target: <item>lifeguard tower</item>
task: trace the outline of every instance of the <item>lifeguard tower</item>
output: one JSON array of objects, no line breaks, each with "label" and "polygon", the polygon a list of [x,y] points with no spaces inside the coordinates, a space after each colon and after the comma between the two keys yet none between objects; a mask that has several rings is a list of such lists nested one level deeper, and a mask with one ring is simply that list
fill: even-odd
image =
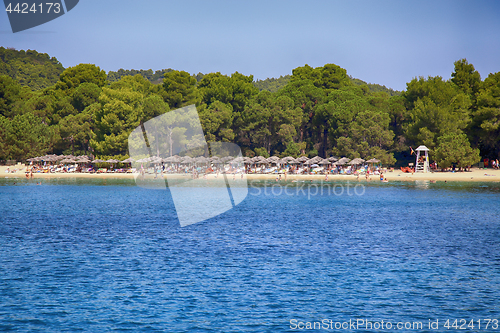
[{"label": "lifeguard tower", "polygon": [[429,149],[424,145],[420,145],[416,150],[416,164],[415,172],[421,172],[425,173],[430,172],[429,162],[429,158],[428,155]]}]

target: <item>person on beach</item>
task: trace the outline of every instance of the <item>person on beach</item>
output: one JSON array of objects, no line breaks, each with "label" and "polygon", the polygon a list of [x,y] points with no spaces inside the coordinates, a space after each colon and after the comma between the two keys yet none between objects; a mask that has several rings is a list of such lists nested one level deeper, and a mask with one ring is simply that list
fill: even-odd
[{"label": "person on beach", "polygon": [[384,179],[384,177],[382,173],[380,173],[380,180],[383,181]]},{"label": "person on beach", "polygon": [[325,181],[328,181],[328,172],[325,176]]}]

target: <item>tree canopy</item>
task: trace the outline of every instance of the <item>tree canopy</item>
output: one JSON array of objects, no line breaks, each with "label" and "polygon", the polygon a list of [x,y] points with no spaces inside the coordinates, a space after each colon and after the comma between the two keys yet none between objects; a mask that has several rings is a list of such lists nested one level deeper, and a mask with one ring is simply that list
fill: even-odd
[{"label": "tree canopy", "polygon": [[[481,158],[500,158],[500,73],[492,73],[483,81],[473,65],[462,59],[455,62],[455,68],[448,81],[439,76],[412,78],[403,92],[396,92],[379,85],[367,84],[348,75],[346,70],[333,63],[314,68],[306,65],[293,69],[292,74],[281,78],[254,81],[253,76],[236,72],[230,75],[214,73],[192,75],[184,71],[173,70],[147,71],[121,70],[107,74],[94,64],[81,64],[64,69],[56,59],[33,51],[16,51],[0,47],[0,159],[22,159],[45,153],[91,153],[98,156],[126,155],[128,134],[151,119],[168,111],[192,104],[196,105],[207,142],[233,142],[239,145],[247,156],[262,155],[296,156],[309,155],[376,158],[389,165],[409,159],[409,147],[424,144],[431,149],[431,156],[442,166],[454,165],[463,166],[475,163]],[[33,78],[34,69],[44,68],[53,74]],[[21,62],[33,70],[13,71]],[[152,84],[160,79],[162,84]]]}]

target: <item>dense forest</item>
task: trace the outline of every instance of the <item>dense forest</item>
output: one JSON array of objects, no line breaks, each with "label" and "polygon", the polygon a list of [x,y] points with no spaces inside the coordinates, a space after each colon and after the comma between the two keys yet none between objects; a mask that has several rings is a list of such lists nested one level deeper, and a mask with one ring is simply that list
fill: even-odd
[{"label": "dense forest", "polygon": [[397,92],[378,85],[370,85],[348,76],[346,70],[334,64],[314,68],[307,65],[293,69],[292,75],[255,82],[252,75],[211,73],[194,75],[178,70],[105,72],[94,64],[82,64],[64,69],[56,59],[33,51],[18,51],[0,48],[0,160],[13,159],[20,160],[49,153],[63,154],[90,154],[100,157],[127,155],[127,139],[132,130],[153,117],[187,105],[196,104],[207,141],[236,142],[247,156],[262,155],[297,156],[301,155],[342,156],[380,159],[387,165],[407,163],[411,149],[423,144],[430,148],[431,159],[443,167],[453,164],[463,166],[477,163],[482,158],[500,158],[500,72],[491,74],[483,80],[472,64],[463,59],[456,61],[449,81],[439,77],[415,78],[408,82],[405,92]]}]

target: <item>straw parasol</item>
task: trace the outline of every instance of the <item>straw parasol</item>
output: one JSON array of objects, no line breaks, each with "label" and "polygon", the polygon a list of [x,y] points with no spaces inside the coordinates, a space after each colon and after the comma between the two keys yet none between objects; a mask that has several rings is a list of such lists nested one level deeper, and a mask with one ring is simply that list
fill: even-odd
[{"label": "straw parasol", "polygon": [[363,163],[364,161],[365,163],[365,160],[360,158],[356,158],[354,159],[347,164],[352,165],[358,165]]},{"label": "straw parasol", "polygon": [[[253,158],[252,157],[252,162],[254,163],[258,163],[263,164],[267,163],[267,159],[265,157],[261,156],[257,156]],[[265,163],[260,163],[263,162]]]},{"label": "straw parasol", "polygon": [[319,156],[316,156],[314,157],[307,161],[307,162],[311,163],[311,160],[313,164],[316,164],[322,161],[324,159]]},{"label": "straw parasol", "polygon": [[381,161],[375,158],[372,158],[372,159],[365,161],[368,163],[380,163]]},{"label": "straw parasol", "polygon": [[81,156],[76,159],[76,163],[89,163],[90,161],[90,159],[86,156]]},{"label": "straw parasol", "polygon": [[306,161],[305,160],[304,165],[311,165],[316,164],[316,160],[314,159],[310,159]]},{"label": "straw parasol", "polygon": [[347,164],[350,160],[349,158],[345,157],[344,157],[340,159],[334,164],[339,165],[343,165]]},{"label": "straw parasol", "polygon": [[189,156],[185,156],[180,159],[181,160],[180,163],[185,164],[193,163],[194,161],[194,159]]},{"label": "straw parasol", "polygon": [[330,157],[327,159],[331,162],[335,162],[338,161],[338,158],[333,156],[331,157]]},{"label": "straw parasol", "polygon": [[296,159],[298,162],[303,163],[309,160],[309,158],[305,156],[302,156]]},{"label": "straw parasol", "polygon": [[132,163],[136,161],[132,158],[130,157],[122,161],[120,162],[122,163]]},{"label": "straw parasol", "polygon": [[269,163],[274,163],[272,164],[278,163],[276,162],[280,160],[279,157],[276,156],[272,156],[268,158],[267,161]]},{"label": "straw parasol", "polygon": [[329,159],[324,159],[324,160],[316,164],[323,165],[327,165],[332,164],[331,160],[330,162]]}]

